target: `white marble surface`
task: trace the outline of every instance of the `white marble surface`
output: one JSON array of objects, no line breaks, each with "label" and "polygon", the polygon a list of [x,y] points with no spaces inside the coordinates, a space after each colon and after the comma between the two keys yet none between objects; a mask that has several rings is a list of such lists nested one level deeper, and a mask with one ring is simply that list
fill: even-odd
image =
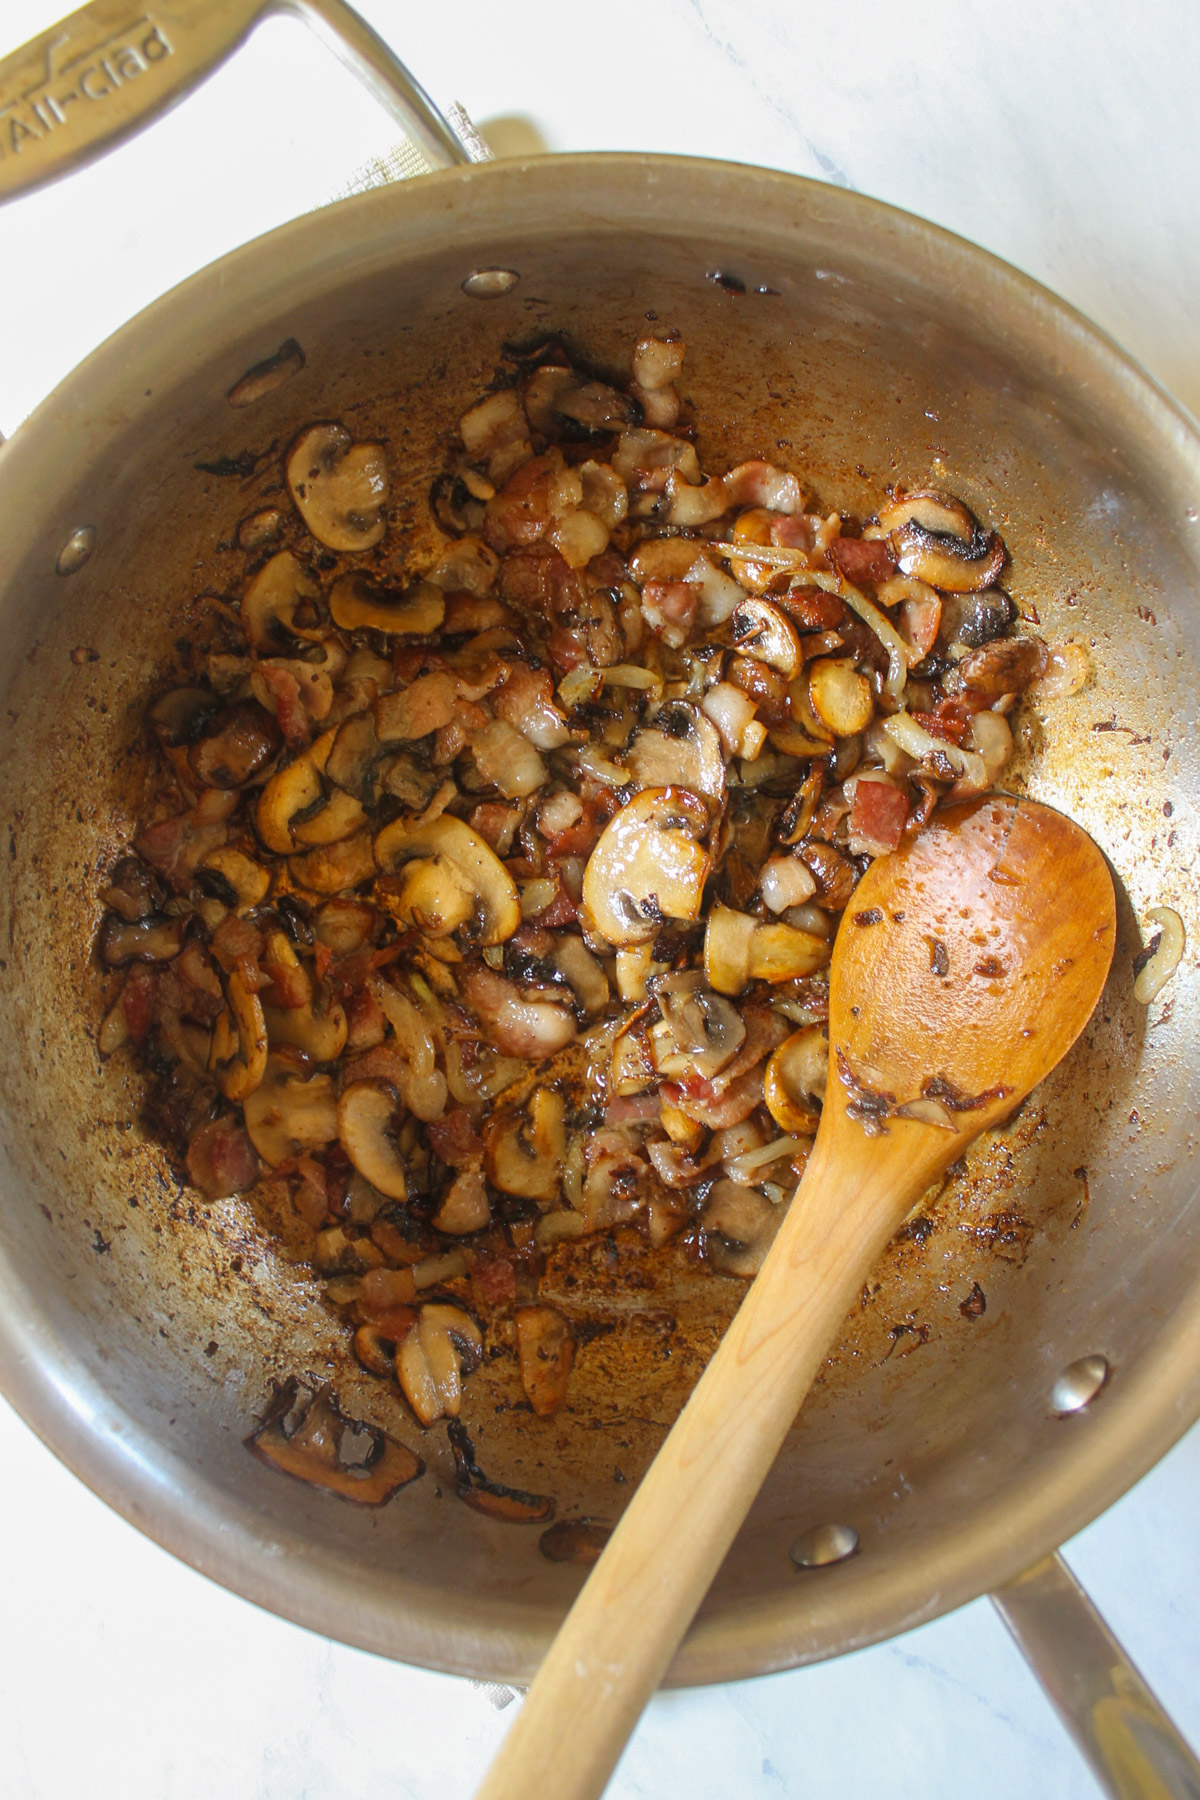
[{"label": "white marble surface", "polygon": [[[1200,409],[1200,336],[1192,326],[1200,287],[1200,114],[1194,106],[1200,11],[1180,0],[1006,0],[1002,8],[971,0],[844,0],[836,10],[768,0],[609,0],[607,7],[535,0],[505,10],[473,0],[434,10],[371,0],[362,8],[443,103],[456,97],[505,144],[532,128],[547,147],[676,150],[766,163],[846,184],[930,217],[1004,255],[1092,314],[1186,402]],[[330,1800],[376,1794],[447,1800],[469,1795],[509,1717],[472,1685],[396,1666],[315,1638],[231,1598],[170,1559],[90,1497],[0,1405],[0,1538],[6,1549],[0,1632],[0,1784],[10,1800],[108,1800]],[[0,211],[0,428],[7,433],[96,341],[188,272],[340,188],[394,134],[299,25],[265,26],[238,60],[155,130],[64,185]],[[663,1697],[653,1702],[612,1786],[613,1800],[871,1794],[878,1800],[924,1800],[969,1789],[973,1800],[1087,1800],[1096,1789],[994,1615],[983,1601],[906,1637],[833,1664],[748,1684]],[[1200,1433],[1194,1431],[1146,1481],[1068,1548],[1071,1561],[1185,1731],[1200,1743]],[[4,0],[0,52],[57,18],[61,0]]]}]

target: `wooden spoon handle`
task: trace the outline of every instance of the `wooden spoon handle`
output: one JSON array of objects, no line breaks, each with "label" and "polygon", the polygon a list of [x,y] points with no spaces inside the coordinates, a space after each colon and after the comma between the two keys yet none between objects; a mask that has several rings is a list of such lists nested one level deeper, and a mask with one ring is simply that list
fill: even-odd
[{"label": "wooden spoon handle", "polygon": [[540,1794],[559,1800],[594,1800],[602,1791],[645,1704],[654,1692],[757,1493],[826,1351],[881,1250],[950,1153],[943,1151],[944,1134],[917,1125],[871,1139],[830,1116],[770,1255],[557,1636],[478,1795],[478,1800],[526,1800]]}]

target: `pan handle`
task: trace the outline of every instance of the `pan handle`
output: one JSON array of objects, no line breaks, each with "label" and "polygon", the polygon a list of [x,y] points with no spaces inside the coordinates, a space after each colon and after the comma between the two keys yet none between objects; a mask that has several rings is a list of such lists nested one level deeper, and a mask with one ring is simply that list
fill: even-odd
[{"label": "pan handle", "polygon": [[472,155],[406,67],[345,0],[152,0],[140,10],[137,0],[92,0],[86,5],[0,61],[0,201],[34,189],[95,158],[177,103],[243,43],[257,23],[270,14],[288,13],[305,20],[397,120],[433,169],[471,163]]},{"label": "pan handle", "polygon": [[1200,1764],[1060,1555],[1045,1558],[990,1597],[1105,1793],[1113,1800],[1200,1800]]}]

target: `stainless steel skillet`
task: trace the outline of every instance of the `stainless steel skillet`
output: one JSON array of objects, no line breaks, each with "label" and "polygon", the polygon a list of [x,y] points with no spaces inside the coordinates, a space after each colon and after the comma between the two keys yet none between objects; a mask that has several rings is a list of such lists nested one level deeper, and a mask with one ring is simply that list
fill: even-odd
[{"label": "stainless steel skillet", "polygon": [[[1020,575],[1013,588],[1050,634],[1096,637],[1097,684],[1085,707],[1046,716],[1030,788],[1069,807],[1107,847],[1138,911],[1166,900],[1188,918],[1194,766],[1173,717],[1195,674],[1194,554],[1184,519],[1197,483],[1191,430],[1151,386],[1068,310],[977,252],[883,208],[782,176],[662,159],[579,159],[458,172],[298,223],[169,296],[73,376],[3,454],[4,600],[15,669],[4,779],[16,846],[7,901],[17,953],[9,957],[6,1255],[12,1396],[75,1468],[189,1559],[291,1616],[414,1660],[520,1678],[533,1664],[573,1578],[539,1564],[534,1547],[417,1503],[367,1533],[327,1504],[262,1487],[238,1443],[270,1380],[297,1355],[339,1361],[338,1340],[237,1208],[195,1221],[150,1151],[120,1130],[135,1102],[90,1051],[94,993],[81,948],[90,940],[97,842],[111,849],[137,785],[137,695],[193,618],[191,597],[225,572],[215,545],[248,506],[247,492],[193,467],[285,438],[303,418],[336,409],[393,436],[423,491],[445,431],[508,337],[551,322],[615,364],[647,306],[685,329],[700,414],[729,421],[715,449],[771,451],[779,438],[829,503],[854,507],[878,480],[939,470],[1007,529]],[[1146,1040],[1125,967],[1108,1020],[1034,1125],[937,1203],[932,1237],[898,1246],[882,1298],[858,1320],[675,1671],[681,1681],[750,1673],[862,1643],[998,1584],[1083,1522],[1140,1473],[1197,1411],[1195,1221],[1180,1108],[1193,1060],[1187,971],[1177,977],[1175,1013]],[[76,16],[51,68],[68,79],[108,60],[116,85],[87,106],[163,104],[193,48],[184,8],[140,18],[132,36],[113,8]],[[513,1466],[557,1456],[563,1500],[611,1511],[617,1497],[594,1478],[589,1427],[629,1432],[595,1397],[574,1441],[495,1443]],[[302,376],[239,417],[223,396],[244,368],[294,334],[309,358]],[[856,1528],[860,1556],[812,1577],[793,1574],[785,1552],[804,1529],[834,1522]],[[1083,1354],[1104,1354],[1112,1376],[1089,1411],[1063,1422],[1046,1405],[1054,1379]],[[0,159],[22,179],[32,144],[75,152],[73,105],[52,82],[62,121]],[[20,70],[9,125],[44,110],[45,45]],[[512,291],[482,304],[459,285],[482,266],[517,272]],[[889,1330],[910,1316],[932,1333],[919,1358],[887,1358]],[[60,550],[81,526],[95,529],[95,552],[68,577],[54,573]],[[956,1312],[976,1275],[990,1297],[982,1332]],[[253,11],[208,7],[192,13],[236,38]],[[1088,1212],[1070,1233],[1081,1168],[1087,1168]],[[635,1367],[629,1393],[670,1408]],[[1180,816],[1166,857],[1162,804]],[[653,1447],[655,1408],[631,1464]]]}]

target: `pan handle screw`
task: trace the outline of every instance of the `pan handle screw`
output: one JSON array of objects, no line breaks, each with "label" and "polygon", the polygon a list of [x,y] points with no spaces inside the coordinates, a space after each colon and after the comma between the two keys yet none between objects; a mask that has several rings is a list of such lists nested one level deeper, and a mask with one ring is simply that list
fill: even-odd
[{"label": "pan handle screw", "polygon": [[89,525],[75,530],[67,537],[58,554],[55,565],[57,574],[67,576],[79,571],[90,558],[95,548],[97,535],[94,527]]},{"label": "pan handle screw", "polygon": [[1053,1384],[1050,1395],[1051,1410],[1059,1417],[1069,1416],[1086,1408],[1105,1386],[1111,1373],[1110,1364],[1102,1354],[1091,1354],[1073,1362],[1062,1371]]},{"label": "pan handle screw", "polygon": [[496,298],[509,293],[517,284],[520,278],[516,271],[499,268],[490,268],[473,271],[461,283],[462,291],[470,297],[485,299]]},{"label": "pan handle screw", "polygon": [[816,1568],[843,1561],[853,1556],[859,1550],[860,1538],[855,1528],[842,1524],[832,1523],[814,1527],[800,1534],[790,1546],[789,1557],[798,1568]]}]

